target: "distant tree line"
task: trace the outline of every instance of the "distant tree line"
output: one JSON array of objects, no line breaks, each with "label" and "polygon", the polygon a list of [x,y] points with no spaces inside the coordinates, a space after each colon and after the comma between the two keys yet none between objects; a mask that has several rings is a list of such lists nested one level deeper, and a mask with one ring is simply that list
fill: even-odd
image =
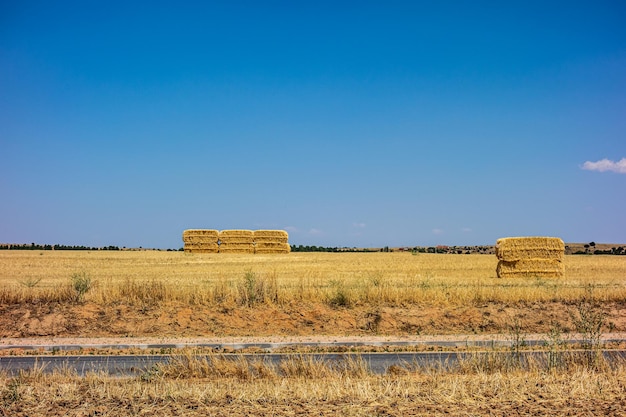
[{"label": "distant tree line", "polygon": [[377,252],[377,249],[358,248],[332,247],[327,247],[311,245],[291,245],[291,251],[294,252]]},{"label": "distant tree line", "polygon": [[[410,252],[414,254],[424,253],[439,254],[482,254],[493,255],[496,247],[487,245],[477,246],[449,246],[445,245],[431,246],[402,247],[392,248],[388,246],[381,248],[357,248],[335,247],[312,246],[306,245],[291,245],[291,252]],[[595,241],[584,245],[584,251],[568,252],[574,254],[599,255],[626,255],[626,247],[615,247],[603,250],[595,248]]]},{"label": "distant tree line", "polygon": [[30,244],[0,244],[0,250],[106,250],[117,251],[121,249],[117,246],[112,245],[103,247],[91,247],[79,245],[65,245],[57,244],[53,245],[47,244],[40,244],[32,243]]},{"label": "distant tree line", "polygon": [[[414,254],[423,253],[456,254],[493,254],[494,246],[446,246],[442,245],[431,247],[409,247],[391,248],[388,246],[381,248],[365,248],[329,247],[310,245],[291,245],[291,252],[363,252],[410,252]],[[30,243],[32,244],[0,244],[0,250],[106,250],[111,251],[128,250],[124,247],[122,248],[112,245],[101,247],[93,247],[80,245],[42,244]],[[603,250],[596,248],[595,241],[584,245],[584,251],[581,250],[569,253],[584,255],[626,255],[626,247],[621,246]],[[167,249],[167,251],[183,251],[183,247],[176,249]],[[138,250],[144,250],[140,246]]]},{"label": "distant tree line", "polygon": [[[571,253],[575,255],[589,255],[593,254],[598,255],[626,255],[626,248],[621,246],[617,247],[613,247],[609,249],[604,249],[604,250],[596,248],[596,243],[592,241],[587,244],[583,244],[584,250],[579,250]],[[565,249],[569,248],[567,245]]]}]

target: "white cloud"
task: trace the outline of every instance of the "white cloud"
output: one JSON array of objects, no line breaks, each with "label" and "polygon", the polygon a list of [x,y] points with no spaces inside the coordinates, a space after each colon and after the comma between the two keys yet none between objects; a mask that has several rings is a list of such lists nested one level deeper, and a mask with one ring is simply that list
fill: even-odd
[{"label": "white cloud", "polygon": [[442,229],[436,228],[432,230],[432,233],[436,235],[440,235],[444,233],[444,231]]},{"label": "white cloud", "polygon": [[320,230],[315,228],[311,228],[309,231],[309,234],[312,235],[322,235],[323,233],[324,232]]},{"label": "white cloud", "polygon": [[353,227],[358,228],[365,228],[366,226],[366,224],[364,223],[353,223]]},{"label": "white cloud", "polygon": [[463,227],[461,230],[462,232],[467,233],[472,232],[472,229],[468,227]]},{"label": "white cloud", "polygon": [[622,158],[619,162],[615,162],[606,158],[595,162],[587,161],[582,165],[582,169],[586,170],[603,172],[610,171],[622,174],[626,174],[626,158]]}]

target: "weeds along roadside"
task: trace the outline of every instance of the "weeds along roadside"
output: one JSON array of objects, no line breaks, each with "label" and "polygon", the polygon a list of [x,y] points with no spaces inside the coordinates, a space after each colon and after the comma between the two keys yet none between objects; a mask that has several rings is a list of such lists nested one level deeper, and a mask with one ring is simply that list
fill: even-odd
[{"label": "weeds along roadside", "polygon": [[190,349],[174,357],[169,364],[150,368],[136,376],[125,378],[114,377],[101,373],[80,377],[68,369],[49,374],[41,367],[13,376],[0,372],[0,403],[6,412],[27,408],[32,411],[93,406],[103,410],[103,405],[128,412],[131,400],[136,410],[168,404],[177,409],[190,404],[200,408],[212,405],[232,408],[234,414],[247,404],[255,404],[256,408],[300,401],[326,407],[330,401],[346,404],[359,403],[366,407],[373,403],[394,408],[404,404],[409,408],[421,404],[448,404],[453,407],[461,403],[485,402],[489,404],[515,403],[526,404],[535,400],[558,407],[570,401],[606,404],[610,407],[622,407],[626,387],[626,361],[622,358],[607,358],[597,354],[591,362],[587,353],[598,349],[605,323],[596,303],[584,299],[572,312],[582,338],[581,350],[569,353],[563,344],[561,330],[556,326],[547,333],[543,357],[521,355],[526,346],[521,322],[514,320],[509,330],[511,345],[508,351],[494,349],[481,352],[470,352],[458,363],[445,366],[427,366],[411,363],[390,367],[385,375],[375,375],[360,355],[348,355],[349,360],[339,363],[331,363],[314,360],[312,355],[293,355],[291,359],[278,365],[238,355],[197,355]]},{"label": "weeds along roadside", "polygon": [[[447,352],[444,363],[424,356],[422,362],[394,364],[387,372],[392,374],[427,373],[488,374],[518,372],[572,372],[582,369],[603,372],[626,367],[626,357],[619,351],[604,350],[603,333],[606,327],[605,317],[597,303],[584,300],[570,313],[575,324],[577,333],[573,335],[566,335],[559,323],[555,323],[544,336],[542,345],[528,344],[522,321],[519,317],[514,317],[507,333],[508,344],[493,344],[487,347],[467,345],[464,349],[453,348],[441,350],[439,354]],[[369,350],[367,346],[361,347],[340,346],[340,349],[327,346],[318,351],[306,345],[304,350],[298,350],[296,346],[290,346],[288,350],[281,350],[281,360],[277,362],[272,361],[268,351],[258,348],[251,350],[228,350],[224,353],[217,352],[214,348],[193,347],[155,352],[169,355],[170,359],[167,364],[159,364],[145,371],[140,378],[147,381],[156,378],[235,378],[247,381],[266,378],[275,379],[300,377],[307,378],[356,377],[361,378],[373,374],[362,354],[373,352],[411,352],[404,347],[399,350]],[[37,367],[29,374],[36,375],[44,373],[42,368]],[[335,359],[320,355],[324,353],[333,353]],[[145,350],[133,353],[146,354]],[[429,350],[416,351],[435,353]],[[88,355],[97,353],[89,350]]]},{"label": "weeds along roadside", "polygon": [[328,406],[330,401],[367,407],[373,403],[388,406],[430,404],[454,404],[485,401],[489,403],[518,402],[525,405],[530,400],[552,401],[558,406],[569,400],[614,403],[620,404],[626,389],[626,366],[622,360],[609,367],[591,368],[581,363],[569,362],[567,366],[557,369],[546,369],[534,363],[532,367],[522,368],[503,362],[483,362],[483,366],[476,366],[471,359],[455,368],[418,368],[409,366],[392,368],[384,375],[373,375],[365,364],[356,360],[343,367],[320,364],[303,355],[282,366],[251,362],[238,357],[233,360],[216,355],[206,359],[198,359],[190,355],[183,355],[169,366],[162,368],[153,368],[140,375],[127,378],[112,377],[101,373],[80,377],[67,370],[49,374],[40,369],[14,376],[0,374],[0,403],[5,411],[29,409],[33,416],[36,410],[49,411],[50,407],[67,408],[105,405],[128,413],[131,402],[145,412],[149,406],[161,407],[166,404],[206,406],[212,403],[230,408],[245,404],[253,404],[258,407],[296,401],[310,402],[318,406]]}]

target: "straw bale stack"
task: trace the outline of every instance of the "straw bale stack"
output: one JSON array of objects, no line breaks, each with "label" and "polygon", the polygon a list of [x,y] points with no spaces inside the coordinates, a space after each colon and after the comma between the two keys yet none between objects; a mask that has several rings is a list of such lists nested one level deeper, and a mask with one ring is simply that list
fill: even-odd
[{"label": "straw bale stack", "polygon": [[219,234],[219,253],[254,253],[254,232],[250,230],[222,230]]},{"label": "straw bale stack", "polygon": [[288,232],[281,230],[223,230],[221,231],[205,229],[191,229],[183,231],[184,252],[199,253],[238,253],[247,254],[258,253],[262,254],[279,253],[288,253],[292,250],[288,242]]},{"label": "straw bale stack", "polygon": [[509,237],[498,239],[496,243],[496,255],[499,261],[496,270],[498,277],[530,276],[535,277],[562,277],[564,274],[564,263],[563,265],[565,245],[560,238],[548,237]]},{"label": "straw bale stack", "polygon": [[291,248],[288,242],[288,233],[283,230],[254,230],[255,253],[261,254],[284,253],[290,253]]},{"label": "straw bale stack", "polygon": [[218,239],[219,233],[217,230],[201,229],[188,229],[183,232],[184,251],[191,253],[218,253]]}]

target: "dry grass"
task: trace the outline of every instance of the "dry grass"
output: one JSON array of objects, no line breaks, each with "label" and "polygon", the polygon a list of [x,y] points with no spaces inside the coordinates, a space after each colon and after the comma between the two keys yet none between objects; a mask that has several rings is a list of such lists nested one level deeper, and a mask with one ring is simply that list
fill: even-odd
[{"label": "dry grass", "polygon": [[615,367],[595,370],[584,367],[573,367],[556,372],[493,369],[488,371],[456,370],[449,371],[433,370],[422,372],[395,369],[385,375],[374,375],[358,363],[342,368],[330,367],[298,359],[278,370],[266,364],[250,364],[241,359],[235,361],[209,357],[205,362],[182,357],[167,370],[153,369],[136,378],[112,378],[102,374],[92,374],[80,378],[68,373],[46,374],[38,370],[15,377],[0,375],[0,415],[23,416],[63,415],[74,416],[97,415],[117,416],[138,415],[236,416],[243,415],[389,416],[428,415],[623,415],[626,405],[626,368],[622,362]]},{"label": "dry grass", "polygon": [[[588,295],[588,289],[593,288],[593,297],[600,301],[620,301],[626,299],[626,257],[612,256],[565,256],[566,276],[558,279],[537,278],[530,275],[522,278],[498,279],[495,270],[498,260],[489,255],[456,255],[389,253],[351,254],[292,254],[277,256],[234,254],[187,254],[179,252],[138,252],[2,251],[0,255],[0,304],[11,304],[38,301],[62,301],[69,298],[68,281],[73,274],[86,273],[96,285],[85,295],[85,300],[104,304],[128,299],[157,297],[145,293],[152,289],[167,295],[168,299],[188,303],[215,304],[240,302],[240,285],[249,271],[255,274],[259,282],[270,279],[276,283],[276,295],[272,302],[280,304],[295,302],[332,303],[343,299],[345,305],[382,304],[394,305],[421,304],[448,306],[480,302],[529,302],[558,301],[573,303]],[[37,282],[32,286],[25,286],[23,282]],[[135,295],[128,292],[134,288],[139,293]]]},{"label": "dry grass", "polygon": [[189,254],[178,252],[146,251],[142,252],[2,251],[0,255],[0,305],[33,302],[69,301],[73,295],[68,288],[71,276],[78,273],[85,274],[92,280],[93,286],[84,296],[84,300],[100,304],[148,299],[164,299],[191,304],[211,305],[243,302],[240,289],[247,273],[252,271],[258,284],[270,280],[276,293],[266,301],[272,304],[283,305],[295,302],[324,303],[336,305],[400,305],[423,304],[435,306],[454,306],[490,302],[559,302],[574,303],[591,295],[595,300],[620,302],[626,299],[626,257],[612,256],[565,256],[566,273],[564,278],[552,279],[529,276],[499,280],[496,275],[497,258],[486,255],[456,255],[391,253],[347,254],[315,253],[276,255],[218,254]]}]

